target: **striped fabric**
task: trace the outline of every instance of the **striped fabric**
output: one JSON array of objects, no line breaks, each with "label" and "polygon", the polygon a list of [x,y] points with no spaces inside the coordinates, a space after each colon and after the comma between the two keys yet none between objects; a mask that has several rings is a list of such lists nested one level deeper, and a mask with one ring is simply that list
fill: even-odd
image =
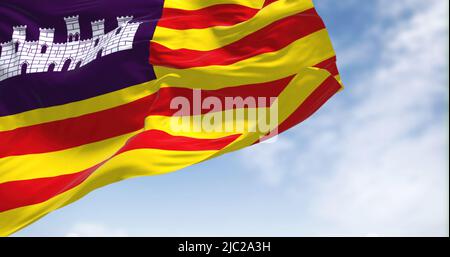
[{"label": "striped fabric", "polygon": [[[272,128],[282,132],[303,121],[312,114],[342,87],[336,65],[336,58],[324,24],[316,12],[311,0],[148,0],[150,7],[136,4],[135,18],[143,17],[138,33],[152,31],[149,37],[136,35],[133,49],[105,57],[73,71],[54,73],[51,77],[44,73],[28,74],[0,81],[0,235],[8,235],[35,221],[50,212],[73,202],[95,189],[127,178],[168,173],[259,142],[264,132],[249,130],[238,132],[175,130],[169,125],[178,118],[170,107],[171,100],[181,95],[191,99],[195,89],[202,89],[202,94],[219,98],[230,97],[277,97],[278,125]],[[0,14],[16,10],[9,5],[0,3]],[[204,117],[212,114],[204,111],[191,115],[194,123],[197,116]],[[72,8],[80,8],[80,13],[89,8],[79,4]],[[251,120],[239,120],[251,127]]]}]

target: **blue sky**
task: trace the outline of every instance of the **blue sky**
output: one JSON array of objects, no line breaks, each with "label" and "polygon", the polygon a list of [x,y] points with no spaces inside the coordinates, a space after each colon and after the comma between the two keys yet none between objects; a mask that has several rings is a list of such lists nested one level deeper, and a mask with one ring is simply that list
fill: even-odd
[{"label": "blue sky", "polygon": [[330,236],[334,235],[371,236],[441,236],[448,235],[448,76],[448,2],[440,0],[371,0],[315,0],[317,9],[326,22],[338,56],[338,63],[346,89],[334,97],[310,119],[279,137],[276,143],[259,145],[233,153],[163,176],[135,178],[105,187],[62,209],[54,212],[14,235],[17,236]]}]

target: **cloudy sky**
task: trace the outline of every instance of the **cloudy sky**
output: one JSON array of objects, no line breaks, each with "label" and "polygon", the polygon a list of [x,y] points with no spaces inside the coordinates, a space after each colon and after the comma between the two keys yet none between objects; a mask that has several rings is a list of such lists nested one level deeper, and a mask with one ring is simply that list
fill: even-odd
[{"label": "cloudy sky", "polygon": [[369,0],[315,0],[317,9],[326,22],[337,52],[338,62],[346,89],[332,99],[310,119],[279,137],[276,143],[259,145],[206,162],[168,175],[131,179],[97,190],[81,200],[51,214],[16,234],[18,236],[334,236],[448,236],[448,194],[449,188],[448,157],[448,0]]}]

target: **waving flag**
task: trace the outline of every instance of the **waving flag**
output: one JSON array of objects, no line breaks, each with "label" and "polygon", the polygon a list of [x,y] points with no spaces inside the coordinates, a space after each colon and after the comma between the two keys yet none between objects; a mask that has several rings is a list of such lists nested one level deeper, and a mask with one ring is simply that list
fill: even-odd
[{"label": "waving flag", "polygon": [[73,202],[95,189],[130,177],[163,174],[254,144],[286,130],[307,118],[341,88],[334,52],[323,22],[316,12],[311,0],[84,0],[55,1],[2,0],[0,7],[0,235],[8,235],[29,224],[50,212]]}]

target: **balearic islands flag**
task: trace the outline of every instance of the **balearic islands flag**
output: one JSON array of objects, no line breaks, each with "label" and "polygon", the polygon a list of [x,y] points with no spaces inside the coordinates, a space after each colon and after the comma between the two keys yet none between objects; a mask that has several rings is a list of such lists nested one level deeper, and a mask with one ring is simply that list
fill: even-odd
[{"label": "balearic islands flag", "polygon": [[260,142],[305,120],[341,88],[334,51],[323,22],[314,9],[312,0],[77,0],[60,1],[1,0],[0,8],[0,235],[9,235],[52,211],[75,201],[95,189],[130,177],[163,174]]}]

